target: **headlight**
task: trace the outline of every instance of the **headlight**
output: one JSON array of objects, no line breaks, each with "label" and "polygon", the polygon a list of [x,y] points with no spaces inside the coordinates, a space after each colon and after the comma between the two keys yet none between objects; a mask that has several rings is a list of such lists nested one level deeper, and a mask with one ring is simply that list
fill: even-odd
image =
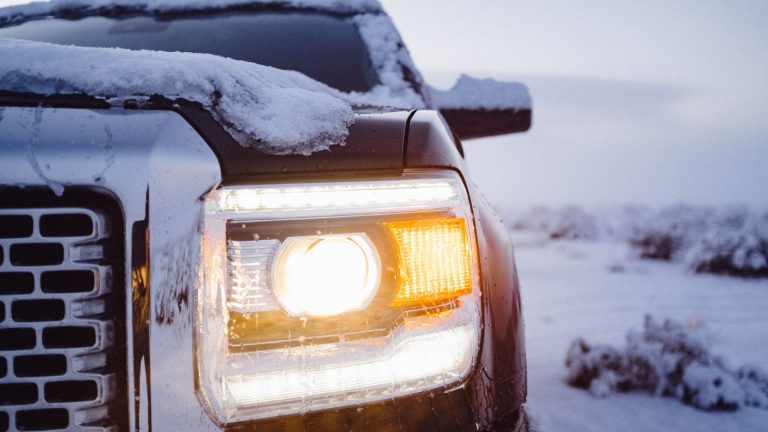
[{"label": "headlight", "polygon": [[220,188],[206,198],[200,287],[197,307],[198,369],[201,395],[218,422],[224,424],[378,401],[460,384],[472,369],[479,345],[480,307],[474,232],[466,191],[459,177],[453,172],[411,172],[395,179],[385,179]]},{"label": "headlight", "polygon": [[378,255],[365,234],[353,234],[349,235],[315,235],[287,238],[278,252],[271,272],[273,277],[272,291],[284,310],[293,316],[330,316],[364,309],[372,298],[379,283],[380,269]]}]

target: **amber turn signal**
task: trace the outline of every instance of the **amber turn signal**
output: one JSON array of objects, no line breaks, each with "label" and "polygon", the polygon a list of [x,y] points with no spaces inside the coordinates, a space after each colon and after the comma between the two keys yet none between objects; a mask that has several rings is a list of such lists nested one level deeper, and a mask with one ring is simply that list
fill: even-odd
[{"label": "amber turn signal", "polygon": [[439,303],[472,292],[472,257],[465,218],[438,218],[424,220],[390,222],[384,223],[394,238],[399,257],[400,285],[391,306],[428,305]]}]

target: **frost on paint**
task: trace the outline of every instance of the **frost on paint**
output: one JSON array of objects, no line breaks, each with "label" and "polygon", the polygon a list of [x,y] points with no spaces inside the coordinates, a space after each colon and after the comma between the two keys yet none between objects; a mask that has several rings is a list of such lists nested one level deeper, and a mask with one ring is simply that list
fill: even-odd
[{"label": "frost on paint", "polygon": [[215,116],[241,144],[274,154],[296,153],[307,154],[344,142],[354,117],[350,104],[342,99],[344,94],[298,73],[205,54],[142,51],[108,48],[86,48],[0,38],[0,90],[47,94],[81,93],[104,98],[146,97],[158,94],[173,100],[179,98],[200,103]]},{"label": "frost on paint", "polygon": [[256,6],[281,6],[310,9],[341,13],[377,13],[383,11],[378,0],[52,0],[50,1],[37,1],[0,8],[0,25],[17,23],[46,16],[70,15],[74,13],[81,15],[96,14],[115,10],[157,13],[162,13],[192,10],[213,10],[231,7]]},{"label": "frost on paint", "polygon": [[687,327],[673,321],[659,322],[647,315],[643,331],[630,331],[627,335],[627,346],[622,350],[602,345],[591,345],[582,339],[574,340],[566,355],[567,379],[568,385],[589,390],[594,395],[604,397],[617,392],[644,392],[667,397],[674,397],[685,403],[704,410],[734,410],[745,405],[768,409],[768,377],[762,370],[752,367],[744,367],[735,372],[729,369],[723,359],[712,354],[706,341],[697,329]]},{"label": "frost on paint", "polygon": [[520,83],[510,82],[500,82],[490,78],[478,79],[462,74],[453,88],[447,91],[440,90],[430,87],[429,92],[432,104],[437,109],[478,109],[482,110],[531,109],[532,103],[531,97],[526,86]]}]

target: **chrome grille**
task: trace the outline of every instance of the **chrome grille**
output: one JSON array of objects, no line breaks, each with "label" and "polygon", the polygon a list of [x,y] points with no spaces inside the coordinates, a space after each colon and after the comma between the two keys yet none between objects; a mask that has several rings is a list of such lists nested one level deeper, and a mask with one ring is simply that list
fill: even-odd
[{"label": "chrome grille", "polygon": [[49,207],[0,208],[0,432],[7,430],[82,430],[89,431],[118,430],[121,415],[113,415],[124,401],[125,364],[124,355],[124,309],[119,275],[122,267],[121,227],[115,227],[107,212],[98,209],[59,205]]}]

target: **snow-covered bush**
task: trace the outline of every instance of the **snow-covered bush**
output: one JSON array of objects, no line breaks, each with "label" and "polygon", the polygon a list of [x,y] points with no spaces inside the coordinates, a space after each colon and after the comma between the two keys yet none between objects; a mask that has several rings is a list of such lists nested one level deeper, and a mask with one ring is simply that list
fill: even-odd
[{"label": "snow-covered bush", "polygon": [[672,260],[680,258],[702,233],[706,232],[715,212],[710,209],[686,206],[676,206],[662,209],[660,211],[641,215],[628,223],[631,225],[628,242],[639,258],[665,260]]},{"label": "snow-covered bush", "polygon": [[768,214],[759,215],[747,209],[720,209],[680,205],[655,210],[640,206],[630,206],[602,211],[587,211],[577,206],[557,207],[533,207],[525,211],[509,211],[508,225],[511,230],[538,233],[551,239],[566,240],[594,240],[602,238],[628,243],[633,256],[644,259],[685,262],[694,272],[720,274],[743,277],[768,277]]},{"label": "snow-covered bush", "polygon": [[630,331],[627,335],[627,346],[622,350],[603,345],[590,345],[582,339],[574,340],[566,355],[567,381],[572,386],[586,389],[595,395],[603,397],[616,392],[645,392],[660,396],[673,397],[695,407],[707,410],[733,410],[743,406],[752,406],[768,409],[768,375],[759,369],[744,367],[735,372],[730,370],[721,358],[710,353],[706,342],[699,332],[670,320],[659,322],[652,317],[646,316],[643,331]]},{"label": "snow-covered bush", "polygon": [[552,239],[591,240],[599,238],[600,234],[599,224],[595,216],[576,206],[567,206],[558,208],[540,207],[534,207],[524,212],[513,214],[511,219],[510,228],[517,231],[528,231],[541,233]]},{"label": "snow-covered bush", "polygon": [[694,272],[722,274],[745,277],[768,277],[768,215],[758,217],[743,210],[729,212],[720,217],[706,233],[699,237],[688,252],[686,258],[687,263]]}]

